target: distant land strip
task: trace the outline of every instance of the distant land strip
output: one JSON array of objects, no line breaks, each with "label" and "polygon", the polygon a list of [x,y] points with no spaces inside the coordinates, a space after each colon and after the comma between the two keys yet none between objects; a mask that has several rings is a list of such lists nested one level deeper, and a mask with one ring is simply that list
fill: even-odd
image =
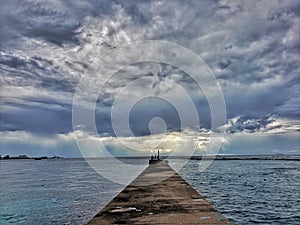
[{"label": "distant land strip", "polygon": [[[161,156],[162,159],[180,159],[201,160],[283,160],[300,161],[300,154],[268,154],[264,155],[220,155],[192,156]],[[47,159],[79,159],[82,157],[74,158],[62,157],[54,155],[55,156],[50,157],[46,156],[36,157],[29,157],[26,155],[12,156],[8,155],[2,156],[0,154],[0,160],[26,159],[32,159],[36,160]],[[116,157],[114,158],[121,159],[147,159],[150,157],[146,156],[123,156],[121,157]],[[108,159],[113,157],[89,157],[91,158],[86,158],[89,159]]]}]

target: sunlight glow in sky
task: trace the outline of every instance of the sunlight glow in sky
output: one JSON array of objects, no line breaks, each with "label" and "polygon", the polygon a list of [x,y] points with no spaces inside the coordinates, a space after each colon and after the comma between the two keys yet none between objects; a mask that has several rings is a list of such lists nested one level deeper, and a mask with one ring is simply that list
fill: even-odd
[{"label": "sunlight glow in sky", "polygon": [[[0,1],[0,74],[0,155],[17,155],[26,154],[30,156],[55,155],[79,157],[80,153],[73,138],[84,136],[89,144],[96,144],[101,139],[112,154],[120,156],[133,155],[147,155],[152,151],[146,147],[154,140],[166,140],[160,147],[162,154],[167,154],[177,146],[182,146],[177,154],[184,154],[190,146],[185,144],[193,137],[194,131],[199,134],[198,146],[196,152],[200,154],[205,150],[211,129],[211,118],[209,106],[205,97],[188,75],[174,66],[161,63],[143,62],[129,66],[118,72],[105,86],[97,100],[95,119],[99,137],[74,131],[72,127],[72,107],[74,94],[80,79],[93,61],[98,60],[96,52],[100,52],[104,55],[122,45],[145,40],[160,40],[172,42],[190,49],[201,57],[213,72],[223,92],[227,113],[227,123],[219,128],[225,132],[221,154],[255,154],[300,153],[300,75],[300,0],[250,1],[164,1],[82,1],[78,0],[56,1]],[[146,84],[140,83],[128,91],[128,97],[132,96],[137,97],[148,84],[158,93],[170,93],[179,103],[184,104],[183,96],[174,83],[186,89],[194,101],[200,121],[200,126],[196,128],[191,126],[181,130],[178,116],[172,107],[163,101],[151,102],[143,101],[136,105],[129,119],[135,138],[121,137],[128,142],[136,142],[143,146],[145,151],[135,152],[120,145],[111,124],[111,112],[114,101],[119,92],[134,79],[153,77],[153,82]],[[164,119],[168,132],[149,133],[149,121],[156,116]],[[96,78],[91,76],[89,82],[94,83]]]}]

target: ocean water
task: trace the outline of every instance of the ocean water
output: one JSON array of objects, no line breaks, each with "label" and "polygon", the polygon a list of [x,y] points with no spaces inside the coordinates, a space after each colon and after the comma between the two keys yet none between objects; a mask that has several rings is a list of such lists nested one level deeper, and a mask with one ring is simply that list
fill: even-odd
[{"label": "ocean water", "polygon": [[93,171],[85,161],[81,159],[59,159],[55,160],[0,160],[0,224],[84,224],[90,219],[123,188],[123,186],[113,183],[103,178]]},{"label": "ocean water", "polygon": [[[123,185],[116,184],[100,176],[90,168],[88,164],[82,159],[59,159],[55,160],[0,160],[0,224],[84,224],[90,219],[119,192],[123,189]],[[228,218],[232,224],[300,224],[300,166],[298,161],[266,161],[260,160],[238,161],[215,161],[203,172],[198,171],[198,161],[192,160],[187,163],[180,173],[197,191],[203,195],[222,213]],[[125,162],[131,163],[148,164],[146,159],[126,159]]]},{"label": "ocean water", "polygon": [[293,224],[300,224],[300,166],[299,161],[261,160],[243,160],[215,161],[203,172],[199,172],[198,168],[199,162],[195,161],[191,161],[181,170],[180,174],[200,193],[209,201],[224,215],[229,219],[232,224]]}]

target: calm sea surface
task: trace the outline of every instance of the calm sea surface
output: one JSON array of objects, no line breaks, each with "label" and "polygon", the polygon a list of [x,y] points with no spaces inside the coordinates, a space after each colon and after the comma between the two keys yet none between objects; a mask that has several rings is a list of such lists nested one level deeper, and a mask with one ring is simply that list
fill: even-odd
[{"label": "calm sea surface", "polygon": [[237,161],[214,161],[212,165],[204,172],[198,172],[198,162],[194,161],[190,161],[183,169],[180,174],[200,193],[234,224],[300,224],[300,167],[299,162],[295,161],[250,160],[250,161],[239,160]]},{"label": "calm sea surface", "polygon": [[[125,186],[110,182],[93,171],[83,159],[58,159],[56,160],[0,160],[0,224],[84,224],[90,219]],[[299,162],[293,161],[252,161],[214,161],[205,172],[198,172],[198,161],[189,161],[180,173],[190,184],[210,201],[222,213],[234,224],[300,224],[300,167]],[[148,163],[145,159],[134,159],[138,163]],[[125,159],[129,162],[133,163],[133,159]]]}]

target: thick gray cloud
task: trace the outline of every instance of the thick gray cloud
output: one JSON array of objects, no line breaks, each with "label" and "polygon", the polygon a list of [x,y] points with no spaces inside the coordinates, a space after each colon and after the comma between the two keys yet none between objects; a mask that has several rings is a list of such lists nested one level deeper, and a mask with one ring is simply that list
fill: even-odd
[{"label": "thick gray cloud", "polygon": [[[23,130],[34,133],[45,134],[68,133],[72,130],[72,103],[77,84],[88,69],[91,63],[98,60],[105,65],[105,52],[111,51],[121,45],[143,40],[161,40],[174,42],[190,49],[203,58],[216,77],[223,91],[226,103],[229,122],[241,118],[231,126],[230,132],[262,132],[270,121],[269,114],[278,116],[279,122],[289,120],[299,124],[300,70],[300,1],[250,1],[236,2],[223,0],[217,1],[120,1],[45,1],[41,2],[33,0],[21,1],[0,1],[0,55],[0,94],[1,100],[0,104],[1,131],[14,131]],[[165,80],[171,80],[184,88],[192,98],[198,110],[201,127],[210,128],[210,115],[209,106],[203,94],[187,74],[169,65],[150,62],[143,62],[120,70],[105,86],[98,98],[96,112],[96,122],[99,133],[114,134],[110,121],[111,107],[116,96],[127,84],[143,77],[155,77],[155,82],[149,84],[161,92],[171,92],[175,88]],[[164,117],[170,115],[169,130],[177,130],[179,124],[171,109],[159,104],[149,110],[146,121],[157,115]],[[131,118],[131,127],[135,130],[137,135],[144,135],[149,133],[148,127],[142,122],[144,118],[142,110],[135,110],[136,120]],[[99,77],[90,77],[90,83],[105,82],[99,73]],[[136,95],[144,89],[140,84],[129,94]],[[174,97],[181,101],[180,93],[174,93]],[[99,58],[99,50],[104,56]]]},{"label": "thick gray cloud", "polygon": [[280,128],[281,128],[282,125],[278,123],[276,124],[273,123],[277,122],[276,121],[276,118],[274,118],[270,115],[265,116],[267,117],[255,119],[254,118],[250,118],[246,116],[241,116],[237,118],[233,119],[229,121],[229,125],[227,131],[227,132],[232,133],[241,132],[245,131],[251,133],[253,133],[259,131],[268,127],[268,125],[273,124],[275,124],[273,126],[269,127],[269,130]]}]

